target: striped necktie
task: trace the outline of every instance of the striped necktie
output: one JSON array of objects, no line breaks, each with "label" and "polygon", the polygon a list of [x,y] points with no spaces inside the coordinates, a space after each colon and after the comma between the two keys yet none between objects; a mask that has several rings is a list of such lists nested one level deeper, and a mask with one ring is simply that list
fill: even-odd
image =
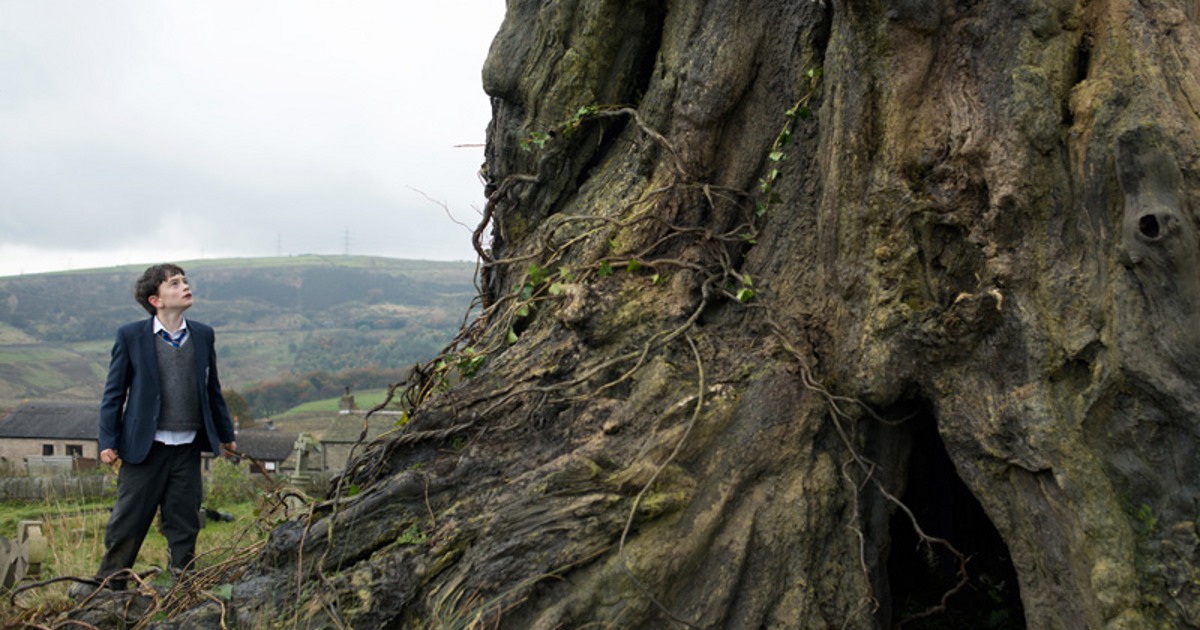
[{"label": "striped necktie", "polygon": [[182,328],[172,335],[164,329],[159,331],[159,336],[174,348],[179,350],[187,336],[187,328]]}]

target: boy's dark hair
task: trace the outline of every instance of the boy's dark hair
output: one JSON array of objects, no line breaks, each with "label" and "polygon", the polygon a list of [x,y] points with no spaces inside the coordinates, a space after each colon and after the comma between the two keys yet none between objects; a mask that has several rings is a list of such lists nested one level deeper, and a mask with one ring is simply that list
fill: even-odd
[{"label": "boy's dark hair", "polygon": [[134,297],[143,308],[152,315],[156,315],[156,308],[149,303],[149,297],[156,295],[161,284],[174,275],[187,275],[182,268],[174,264],[166,263],[151,266],[147,268],[136,282],[134,289]]}]

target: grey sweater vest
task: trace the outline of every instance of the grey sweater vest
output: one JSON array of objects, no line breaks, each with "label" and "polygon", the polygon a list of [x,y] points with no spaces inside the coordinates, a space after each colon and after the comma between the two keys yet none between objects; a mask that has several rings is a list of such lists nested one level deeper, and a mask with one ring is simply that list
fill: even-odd
[{"label": "grey sweater vest", "polygon": [[160,414],[157,429],[173,431],[200,431],[202,424],[194,344],[194,340],[189,340],[178,349],[173,348],[164,340],[156,339],[155,346],[162,390]]}]

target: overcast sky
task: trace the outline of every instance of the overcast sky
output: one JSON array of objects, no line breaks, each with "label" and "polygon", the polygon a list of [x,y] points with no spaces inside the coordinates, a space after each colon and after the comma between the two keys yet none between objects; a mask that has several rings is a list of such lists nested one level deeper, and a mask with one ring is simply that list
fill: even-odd
[{"label": "overcast sky", "polygon": [[346,253],[443,260],[473,260],[469,231],[420,193],[444,203],[457,221],[475,227],[484,196],[477,176],[483,149],[455,147],[482,143],[491,110],[479,78],[487,49],[503,18],[504,0],[409,1],[405,0],[216,0],[167,2],[159,0],[0,0],[0,275],[216,257]]}]

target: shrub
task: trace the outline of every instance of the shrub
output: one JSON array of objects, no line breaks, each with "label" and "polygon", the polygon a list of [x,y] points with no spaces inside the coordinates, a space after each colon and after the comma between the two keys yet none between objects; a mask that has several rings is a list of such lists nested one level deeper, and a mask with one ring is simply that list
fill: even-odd
[{"label": "shrub", "polygon": [[256,493],[256,487],[251,479],[248,471],[243,467],[221,456],[214,462],[209,481],[209,486],[207,494],[206,506],[212,508],[234,505],[252,500]]}]

